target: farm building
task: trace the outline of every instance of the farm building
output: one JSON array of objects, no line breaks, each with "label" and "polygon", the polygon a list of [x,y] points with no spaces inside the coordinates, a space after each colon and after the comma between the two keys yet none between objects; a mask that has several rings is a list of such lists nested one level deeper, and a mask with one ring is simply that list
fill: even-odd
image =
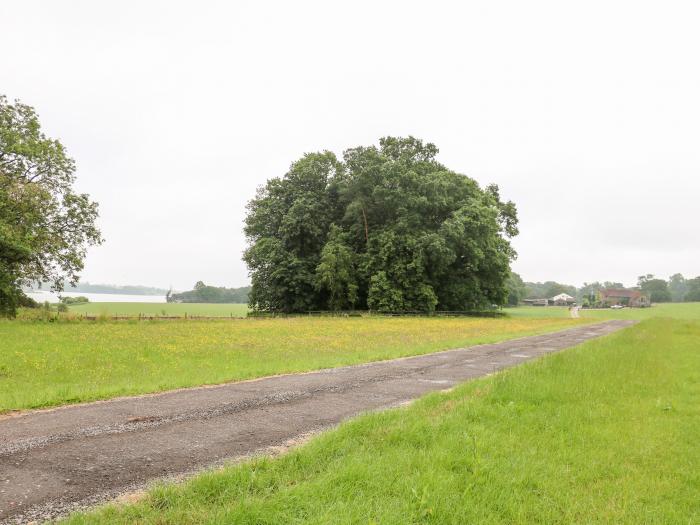
[{"label": "farm building", "polygon": [[526,299],[522,301],[527,305],[534,306],[548,306],[548,300],[546,299]]},{"label": "farm building", "polygon": [[561,293],[549,299],[549,304],[557,306],[569,306],[575,303],[575,298],[565,293]]},{"label": "farm building", "polygon": [[528,305],[535,306],[569,306],[575,304],[575,298],[565,293],[561,293],[551,298],[525,299],[523,302]]},{"label": "farm building", "polygon": [[617,305],[635,307],[645,307],[650,306],[650,301],[648,296],[637,290],[619,289],[603,289],[598,292],[598,301],[601,305],[608,306],[612,306]]}]

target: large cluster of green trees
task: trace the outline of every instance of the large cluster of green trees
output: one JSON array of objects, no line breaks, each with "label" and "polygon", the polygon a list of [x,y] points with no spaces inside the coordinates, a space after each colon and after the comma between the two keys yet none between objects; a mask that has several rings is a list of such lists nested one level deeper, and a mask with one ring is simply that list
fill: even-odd
[{"label": "large cluster of green trees", "polygon": [[232,288],[218,287],[205,285],[202,281],[198,281],[195,285],[193,290],[179,293],[174,293],[168,292],[166,296],[167,302],[198,303],[247,303],[250,287]]},{"label": "large cluster of green trees", "polygon": [[473,179],[450,170],[435,160],[438,148],[412,137],[400,138],[387,137],[380,140],[379,146],[359,147],[346,150],[341,161],[331,152],[310,153],[295,162],[283,177],[270,180],[249,204],[244,228],[250,245],[243,256],[253,278],[249,304],[255,309],[288,312],[322,310],[368,309],[378,311],[476,310],[507,303],[509,266],[515,255],[509,239],[518,233],[515,204],[501,200],[497,186],[480,187]]},{"label": "large cluster of green trees", "polygon": [[21,288],[40,282],[49,283],[53,290],[61,291],[65,283],[77,284],[87,247],[101,242],[101,235],[94,223],[97,217],[97,204],[91,201],[87,195],[76,193],[73,188],[75,164],[59,141],[48,138],[42,133],[38,118],[33,108],[19,102],[9,103],[6,97],[0,95],[0,315],[14,315],[17,307],[30,303]]}]

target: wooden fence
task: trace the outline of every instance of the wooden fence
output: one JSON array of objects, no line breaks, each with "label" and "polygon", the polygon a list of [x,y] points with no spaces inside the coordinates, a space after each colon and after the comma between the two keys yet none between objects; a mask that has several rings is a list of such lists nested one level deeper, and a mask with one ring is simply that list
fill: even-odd
[{"label": "wooden fence", "polygon": [[287,318],[298,317],[438,317],[482,317],[495,318],[507,315],[501,311],[491,310],[478,312],[472,311],[440,311],[428,312],[412,311],[390,312],[362,311],[310,311],[298,313],[266,312],[250,312],[245,316],[216,316],[190,315],[186,313],[182,316],[141,314],[133,315],[106,315],[72,314],[62,315],[58,313],[52,313],[47,317],[37,317],[36,320],[54,321],[59,319],[68,320],[76,320],[99,321],[105,320],[122,321],[210,320],[232,320],[255,319]]}]

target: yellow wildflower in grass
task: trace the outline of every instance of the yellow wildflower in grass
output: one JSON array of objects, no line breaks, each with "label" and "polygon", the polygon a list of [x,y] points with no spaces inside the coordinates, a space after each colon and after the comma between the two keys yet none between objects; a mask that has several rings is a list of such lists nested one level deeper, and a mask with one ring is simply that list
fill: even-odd
[{"label": "yellow wildflower in grass", "polygon": [[0,411],[48,406],[191,386],[254,378],[268,375],[305,371],[420,354],[556,330],[585,322],[586,320],[514,318],[485,319],[475,318],[385,318],[381,317],[325,318],[299,318],[210,321],[72,322],[58,323],[11,321],[0,323]]}]

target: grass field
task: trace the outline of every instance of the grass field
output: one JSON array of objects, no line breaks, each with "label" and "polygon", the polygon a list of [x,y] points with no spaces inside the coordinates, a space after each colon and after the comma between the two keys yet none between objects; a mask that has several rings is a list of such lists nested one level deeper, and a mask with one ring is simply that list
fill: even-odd
[{"label": "grass field", "polygon": [[366,317],[360,318],[303,318],[205,321],[37,322],[11,321],[0,322],[0,411],[49,406],[198,385],[246,379],[282,373],[305,371],[419,354],[562,329],[585,321],[561,319],[395,318]]},{"label": "grass field", "polygon": [[626,308],[619,310],[606,309],[596,310],[581,310],[581,316],[585,318],[594,319],[632,319],[641,320],[660,317],[665,318],[696,320],[700,320],[700,303],[666,303],[662,304],[656,304],[649,308]]},{"label": "grass field", "polygon": [[700,321],[649,319],[630,329],[460,387],[447,393],[429,395],[408,407],[360,417],[277,459],[260,459],[199,476],[185,484],[158,486],[135,505],[112,507],[72,517],[70,524],[98,523],[183,524],[187,523],[288,524],[390,524],[423,523],[450,524],[477,523],[499,524],[566,523],[688,524],[700,522],[700,348]]},{"label": "grass field", "polygon": [[222,316],[245,317],[248,310],[247,304],[222,304],[200,303],[142,303],[120,302],[108,302],[102,303],[93,302],[72,306],[68,309],[73,313],[87,315],[127,315],[136,316],[140,314],[147,315],[180,316]]},{"label": "grass field", "polygon": [[[94,302],[69,307],[71,313],[87,315],[129,315],[136,316],[140,314],[149,315],[184,316],[222,316],[245,317],[248,311],[247,304],[166,303],[132,303],[112,302],[100,303]],[[600,319],[635,319],[639,320],[655,317],[667,317],[691,319],[700,319],[700,303],[667,303],[654,305],[650,308],[628,308],[620,310],[607,309],[597,310],[581,310],[580,314],[583,318]],[[514,308],[504,308],[504,312],[513,318],[568,318],[570,315],[567,307],[542,307],[523,306]]]},{"label": "grass field", "polygon": [[[649,308],[626,308],[618,310],[612,309],[580,309],[580,317],[587,319],[603,320],[612,319],[629,319],[640,320],[659,317],[679,319],[695,319],[700,320],[700,303],[665,303],[656,304]],[[505,308],[504,312],[514,318],[566,318],[570,315],[567,307],[543,307],[522,306],[514,308]]]}]

